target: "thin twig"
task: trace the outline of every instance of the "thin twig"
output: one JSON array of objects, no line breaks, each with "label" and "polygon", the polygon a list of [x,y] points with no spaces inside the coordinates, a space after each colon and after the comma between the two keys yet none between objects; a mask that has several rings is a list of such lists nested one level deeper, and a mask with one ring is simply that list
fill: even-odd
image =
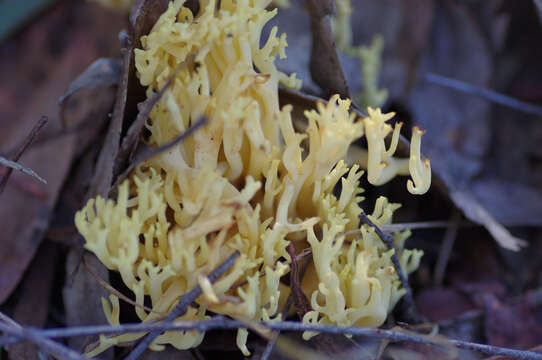
[{"label": "thin twig", "polygon": [[290,279],[291,295],[293,295],[293,301],[296,312],[301,320],[306,313],[312,310],[310,303],[303,292],[301,288],[301,276],[299,266],[295,252],[295,249],[291,241],[287,249],[291,259],[291,266]]},{"label": "thin twig", "polygon": [[201,117],[190,127],[183,133],[173,140],[163,145],[156,148],[152,148],[146,147],[140,150],[136,155],[134,161],[131,162],[127,169],[124,170],[122,174],[119,175],[111,189],[110,194],[125,180],[133,169],[140,164],[161,153],[169,150],[174,147],[187,138],[193,134],[193,133],[207,122],[207,117]]},{"label": "thin twig", "polygon": [[48,120],[48,116],[42,116],[34,126],[23,142],[23,143],[18,146],[18,149],[12,160],[14,161],[18,161],[22,155],[34,141],[37,136],[41,131],[43,127],[47,124]]},{"label": "thin twig", "polygon": [[20,328],[21,328],[21,324],[20,326],[16,321],[12,319],[8,316],[1,312],[0,313],[0,320],[4,322],[13,327]]},{"label": "thin twig", "polygon": [[[182,331],[191,330],[202,332],[218,329],[231,329],[246,328],[248,323],[235,320],[229,320],[222,316],[217,316],[213,319],[198,321],[178,321],[167,323],[150,323],[126,324],[115,326],[106,325],[90,326],[79,326],[67,328],[40,330],[33,330],[39,335],[51,338],[60,338],[106,334],[158,331],[158,332],[174,330]],[[308,324],[291,321],[283,321],[281,322],[256,322],[252,326],[262,326],[272,330],[281,331],[292,331],[297,332],[312,331],[330,334],[339,334],[366,337],[376,339],[386,339],[392,342],[409,342],[435,346],[444,346],[441,339],[433,341],[426,336],[393,330],[375,328],[345,327],[330,325]],[[489,355],[507,356],[518,359],[529,360],[542,360],[542,354],[530,351],[510,349],[506,348],[469,342],[460,340],[448,339],[448,343],[461,349],[475,351]]]},{"label": "thin twig", "polygon": [[138,164],[148,160],[158,154],[169,150],[177,145],[191,135],[208,121],[206,117],[201,117],[190,127],[182,134],[170,142],[156,148],[149,148],[148,151],[143,151],[135,157],[134,163]]},{"label": "thin twig", "polygon": [[271,354],[279,336],[280,336],[280,331],[274,331],[271,336],[271,337],[268,341],[265,349],[260,358],[260,360],[268,360]]},{"label": "thin twig", "polygon": [[488,89],[483,88],[461,81],[432,73],[425,74],[425,79],[429,82],[437,85],[444,86],[459,91],[478,96],[486,100],[511,108],[527,113],[542,117],[542,106],[537,105],[519,100]]},{"label": "thin twig", "polygon": [[13,169],[20,171],[28,175],[33,177],[46,184],[47,184],[47,181],[31,169],[24,166],[16,162],[12,161],[0,156],[0,165],[2,165],[8,168],[6,174],[10,174]]},{"label": "thin twig", "polygon": [[388,248],[395,250],[391,258],[397,273],[402,285],[406,292],[404,298],[408,306],[409,314],[414,322],[420,322],[420,317],[417,311],[413,298],[412,291],[408,282],[408,280],[403,271],[399,261],[398,252],[397,248],[395,245],[393,237],[389,234],[384,233],[377,225],[372,222],[364,212],[363,212],[358,216],[363,222],[374,228],[377,234]]},{"label": "thin twig", "polygon": [[[183,296],[175,308],[160,324],[165,325],[163,326],[169,325],[177,318],[185,313],[187,309],[202,293],[202,288],[198,285]],[[163,331],[159,329],[155,329],[150,332],[132,351],[124,360],[135,360],[145,351],[155,338],[159,336]],[[237,250],[219,266],[208,276],[209,281],[213,283],[233,266],[240,254]]]},{"label": "thin twig", "polygon": [[24,341],[28,341],[34,344],[48,353],[60,359],[75,360],[85,360],[86,358],[77,352],[59,343],[54,341],[40,333],[39,330],[35,330],[23,327],[4,314],[2,314],[2,320],[0,323],[0,332]]},{"label": "thin twig", "polygon": [[[412,222],[406,223],[399,223],[389,224],[381,226],[381,230],[385,232],[394,232],[406,230],[423,229],[429,229],[448,228],[454,224],[451,221],[447,220],[435,221]],[[457,224],[458,227],[477,227],[481,226],[481,225],[468,221],[459,221]]]},{"label": "thin twig", "polygon": [[[269,338],[265,349],[260,358],[260,360],[268,360],[268,359],[272,352],[280,335],[280,331],[274,331],[270,337]],[[288,313],[288,311],[292,305],[294,300],[293,301],[294,297],[292,293],[290,293],[284,306],[281,312],[282,316],[282,318],[285,318]]]},{"label": "thin twig", "polygon": [[442,242],[435,267],[433,282],[436,287],[441,286],[443,281],[447,265],[450,257],[457,233],[459,226],[459,222],[461,218],[461,214],[459,210],[454,209],[450,223],[451,224],[447,229],[444,235],[444,238]]},{"label": "thin twig", "polygon": [[[32,129],[21,145],[12,159],[11,158],[12,162],[16,163],[32,143],[41,130],[45,125],[48,121],[48,117],[42,116],[40,119]],[[2,193],[5,187],[14,167],[7,165],[5,166],[9,166],[6,172],[2,177],[0,181],[0,194]],[[40,177],[31,170],[26,169],[32,173],[29,175],[35,176],[42,181],[46,183],[47,182]],[[15,169],[22,171],[25,171],[16,167]]]},{"label": "thin twig", "polygon": [[[448,228],[452,226],[463,227],[480,227],[481,225],[468,221],[458,221],[456,225],[452,220],[438,220],[434,221],[412,222],[405,223],[401,223],[387,224],[380,227],[380,230],[385,233],[390,232],[396,232],[405,230],[426,229],[431,229]],[[337,235],[335,240],[340,237],[344,237],[361,234],[361,229],[353,229]],[[302,254],[296,256],[299,258]]]}]

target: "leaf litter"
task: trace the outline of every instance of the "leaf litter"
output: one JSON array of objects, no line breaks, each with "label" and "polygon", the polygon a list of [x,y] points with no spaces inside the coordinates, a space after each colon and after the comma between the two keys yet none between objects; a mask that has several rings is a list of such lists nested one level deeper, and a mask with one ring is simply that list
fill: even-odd
[{"label": "leaf litter", "polygon": [[[500,117],[494,106],[482,100],[423,83],[423,75],[434,72],[484,88],[500,81],[496,69],[503,64],[491,62],[497,44],[502,44],[504,51],[510,51],[505,42],[497,38],[506,36],[497,15],[474,16],[468,4],[446,1],[436,4],[429,0],[391,6],[362,0],[352,2],[354,12],[361,12],[374,22],[353,20],[354,43],[367,43],[375,32],[382,32],[386,43],[382,71],[382,82],[392,95],[386,106],[404,106],[401,120],[418,124],[429,130],[423,150],[432,160],[439,190],[449,204],[455,204],[467,219],[484,226],[502,247],[516,250],[525,245],[532,246],[530,232],[516,229],[523,226],[540,227],[540,191],[524,178],[514,181],[499,178],[491,170],[496,156],[492,149],[494,128]],[[33,239],[30,247],[19,239],[23,251],[15,252],[16,268],[0,255],[0,279],[3,291],[2,303],[8,299],[34,255],[41,256],[42,250],[37,251],[53,217],[56,224],[64,201],[57,207],[57,199],[72,199],[71,212],[87,198],[99,194],[106,195],[140,161],[156,153],[140,142],[143,125],[163,90],[151,101],[143,101],[144,95],[136,80],[132,51],[137,46],[141,35],[147,34],[168,1],[138,1],[131,13],[132,26],[121,61],[110,58],[101,59],[73,82],[61,102],[68,111],[68,102],[92,101],[92,89],[116,86],[116,104],[107,124],[112,104],[103,101],[97,117],[105,120],[93,128],[82,150],[78,149],[77,136],[80,130],[42,141],[38,138],[21,161],[50,181],[45,200],[30,192],[13,193],[28,188],[23,177],[13,176],[2,197],[12,213],[22,216],[18,226],[6,229],[6,235],[17,234],[14,238]],[[542,343],[536,323],[532,323],[539,305],[527,289],[536,285],[536,278],[525,282],[527,298],[514,305],[512,297],[505,291],[495,295],[485,287],[478,287],[476,298],[484,301],[465,302],[465,287],[458,285],[468,281],[453,274],[473,258],[462,255],[469,240],[484,238],[486,249],[496,246],[487,242],[489,235],[476,228],[458,226],[456,244],[448,249],[449,265],[438,283],[444,286],[431,297],[418,289],[432,290],[430,281],[419,275],[413,280],[414,294],[422,315],[427,314],[431,307],[451,301],[456,310],[445,321],[460,319],[462,314],[481,309],[485,310],[484,335],[491,344],[513,348],[517,347],[530,348]],[[336,50],[329,19],[334,12],[332,2],[308,2],[305,25],[312,29],[288,33],[306,40],[289,42],[294,49],[289,67],[301,69],[310,77],[304,93],[281,90],[281,101],[295,104],[300,110],[313,108],[321,97],[337,91],[345,96],[361,88],[359,66]],[[108,272],[93,256],[83,255],[80,243],[70,251],[67,275],[73,277],[64,290],[66,325],[103,323],[98,297],[109,295],[92,275],[80,266],[82,255],[102,282],[109,281]],[[480,260],[491,267],[511,266],[494,255],[503,250],[479,252]],[[53,175],[49,179],[53,158],[44,156],[60,146],[67,155],[59,167],[57,157]],[[510,280],[499,276],[502,272],[489,269],[488,276],[505,289],[511,287]],[[86,184],[69,187],[68,173],[78,179],[87,177]],[[406,347],[388,351],[389,356],[408,356]],[[401,137],[399,153],[408,154],[409,143]],[[18,134],[16,141],[23,141],[26,127],[22,126],[10,135]],[[433,240],[437,245],[444,235],[441,230],[419,230],[441,235]],[[51,344],[32,336],[37,344],[51,350]],[[429,210],[416,217],[418,221],[432,218]],[[42,316],[36,325],[43,326],[52,321]],[[11,300],[18,304],[18,311],[29,305],[22,301]],[[83,342],[70,343],[75,349],[82,350]],[[88,123],[88,119],[81,114],[75,122]],[[14,217],[0,210],[1,220]],[[303,60],[303,46],[312,54]],[[513,235],[503,225],[514,227]],[[106,136],[100,150],[100,136]],[[530,165],[540,162],[534,156]],[[44,100],[36,105],[45,109]],[[388,25],[380,19],[387,15]],[[16,293],[25,294],[22,286]],[[303,45],[295,51],[295,43]],[[82,315],[87,319],[73,319]],[[94,174],[91,180],[85,174]],[[74,60],[66,56],[65,62]]]}]

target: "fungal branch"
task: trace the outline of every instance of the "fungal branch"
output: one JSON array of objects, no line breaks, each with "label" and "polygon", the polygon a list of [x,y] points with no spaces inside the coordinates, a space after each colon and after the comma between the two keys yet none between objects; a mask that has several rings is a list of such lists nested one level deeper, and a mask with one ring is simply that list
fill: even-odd
[{"label": "fungal branch", "polygon": [[428,191],[431,181],[431,173],[430,160],[428,159],[422,160],[421,155],[421,137],[426,132],[421,130],[417,127],[414,127],[411,143],[409,166],[409,170],[412,178],[412,180],[408,180],[407,185],[408,191],[413,194],[421,195]]},{"label": "fungal branch", "polygon": [[[414,127],[410,149],[410,157],[407,159],[401,159],[393,157],[396,151],[399,139],[402,123],[396,123],[393,127],[386,122],[390,120],[394,117],[395,113],[382,114],[380,109],[373,109],[369,107],[368,112],[369,116],[362,120],[368,145],[368,150],[358,150],[360,164],[367,169],[367,176],[369,183],[376,186],[383,185],[398,175],[409,175],[413,178],[407,182],[407,189],[412,194],[421,195],[427,192],[431,183],[431,168],[429,159],[422,159],[421,150],[421,137],[426,132],[421,130],[417,127]],[[386,149],[385,139],[391,132],[392,134],[390,145]]]}]

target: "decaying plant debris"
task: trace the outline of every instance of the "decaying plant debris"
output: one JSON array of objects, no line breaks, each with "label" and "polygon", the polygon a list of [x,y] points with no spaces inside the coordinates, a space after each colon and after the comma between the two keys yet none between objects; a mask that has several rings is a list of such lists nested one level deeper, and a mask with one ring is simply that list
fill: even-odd
[{"label": "decaying plant debris", "polygon": [[[513,183],[509,173],[498,179],[481,169],[481,155],[488,143],[483,134],[500,115],[492,100],[538,116],[539,107],[528,97],[523,103],[486,90],[492,75],[487,51],[506,51],[510,46],[498,41],[497,21],[507,13],[512,27],[519,10],[480,4],[482,15],[474,19],[472,7],[449,0],[436,4],[432,0],[417,1],[412,7],[397,3],[390,8],[360,0],[351,1],[354,13],[364,8],[415,29],[410,39],[398,27],[385,28],[368,20],[364,25],[352,18],[353,36],[345,42],[360,44],[359,33],[368,47],[375,34],[383,33],[382,78],[391,98],[384,106],[399,106],[398,121],[422,125],[434,133],[424,136],[422,150],[431,156],[433,187],[428,196],[416,199],[399,195],[405,184],[395,181],[379,190],[365,183],[370,204],[389,191],[405,204],[404,223],[378,225],[362,211],[359,223],[372,231],[390,251],[390,268],[398,273],[396,283],[406,295],[382,328],[358,328],[341,321],[321,320],[326,310],[315,311],[315,302],[303,287],[315,273],[310,265],[322,255],[308,247],[295,247],[292,239],[271,267],[238,280],[226,291],[215,293],[213,284],[223,273],[232,273],[245,255],[228,248],[207,272],[178,296],[168,309],[153,308],[153,303],[135,295],[131,284],[109,269],[84,247],[86,241],[73,226],[73,214],[92,198],[121,199],[135,173],[184,142],[207,131],[210,120],[205,116],[195,116],[184,130],[157,142],[149,133],[149,124],[158,120],[152,110],[163,106],[179,76],[194,66],[194,57],[172,67],[167,77],[158,79],[147,89],[140,85],[134,51],[145,46],[141,41],[168,7],[169,0],[139,0],[113,3],[118,11],[132,5],[119,57],[99,58],[77,77],[71,70],[72,83],[60,100],[60,121],[34,118],[33,125],[10,133],[14,135],[2,147],[1,165],[7,166],[0,181],[0,192],[3,202],[0,217],[14,218],[12,214],[25,214],[5,229],[7,251],[0,253],[0,335],[0,345],[10,358],[28,358],[47,353],[58,358],[80,359],[116,344],[117,348],[99,354],[100,358],[152,358],[175,356],[190,358],[241,357],[232,331],[245,328],[238,334],[237,345],[255,358],[364,357],[480,358],[481,354],[529,359],[542,359],[535,346],[542,343],[542,330],[536,319],[542,303],[533,288],[537,284],[539,265],[531,258],[541,250],[537,243],[541,193],[528,186],[536,176]],[[286,72],[296,71],[308,82],[301,90],[279,89],[280,107],[292,105],[292,125],[298,135],[308,127],[302,112],[334,105],[336,100],[326,101],[332,93],[347,97],[361,90],[359,58],[348,58],[348,51],[336,49],[331,18],[335,12],[333,1],[308,1],[305,8],[295,1],[278,13],[300,19],[297,31],[288,32],[288,59],[282,64]],[[289,289],[276,312],[277,317],[249,317],[219,309],[236,306],[253,281],[265,281],[278,266],[278,259],[288,266],[280,286]],[[431,229],[414,231],[413,244],[426,252],[419,273],[408,277],[392,235],[410,228]],[[187,350],[166,349],[162,356],[147,349],[159,350],[155,339],[180,332],[184,334],[208,333]],[[441,73],[468,81],[465,106],[472,109],[475,115],[465,115],[448,87],[463,88],[431,73]],[[406,158],[413,154],[406,138],[390,133],[383,148],[397,140],[396,155]],[[347,228],[346,234],[333,240],[353,244],[361,230]],[[208,320],[190,315],[179,322],[174,319],[203,307],[209,307]],[[113,299],[113,313],[121,309],[117,315],[103,314],[100,298]],[[188,1],[185,5],[193,15],[204,13],[201,2]],[[460,142],[461,133],[439,135],[438,123],[451,131],[473,131]],[[41,288],[50,299],[37,305],[32,288]],[[59,270],[39,259],[46,254],[63,269],[64,279],[59,280]],[[11,167],[49,182],[46,188],[23,174],[11,173]],[[240,189],[246,184],[227,170],[225,176]],[[365,118],[368,112],[353,105],[350,110],[354,117]],[[135,324],[135,313],[151,315],[152,321]],[[528,8],[534,21],[541,6],[536,0]],[[425,9],[428,17],[413,21],[415,9]],[[451,70],[450,63],[464,59],[468,66]],[[467,79],[467,74],[483,64],[487,69]],[[301,331],[306,335],[320,333],[308,343],[300,339]],[[403,71],[408,72],[402,87],[394,83]],[[442,120],[432,120],[440,114],[439,106],[450,110]],[[40,310],[35,319],[24,314],[32,307]],[[478,128],[470,122],[470,116],[482,117]],[[45,269],[43,284],[35,279],[41,268]],[[122,324],[102,325],[116,316]],[[499,144],[507,144],[503,133],[496,134]],[[42,331],[25,325],[60,328]],[[381,183],[377,176],[369,174],[369,183]],[[427,104],[428,94],[436,94],[434,104]],[[417,191],[420,175],[408,190]],[[438,48],[441,36],[450,47]],[[344,159],[354,164],[358,152]],[[425,140],[447,136],[443,143]],[[88,203],[86,213],[101,207]],[[343,0],[342,17],[350,14]],[[125,20],[126,14],[121,11],[113,17]],[[63,155],[55,158],[55,149],[63,148]],[[416,81],[416,71],[427,75]],[[327,291],[320,281],[320,296]],[[107,10],[95,8],[98,17]],[[536,226],[509,230],[504,227]],[[511,332],[527,335],[510,338]],[[321,242],[322,228],[315,233]],[[492,31],[482,33],[481,24]],[[526,246],[529,250],[510,255]],[[475,93],[486,99],[471,98]],[[409,116],[401,106],[408,106]]]}]

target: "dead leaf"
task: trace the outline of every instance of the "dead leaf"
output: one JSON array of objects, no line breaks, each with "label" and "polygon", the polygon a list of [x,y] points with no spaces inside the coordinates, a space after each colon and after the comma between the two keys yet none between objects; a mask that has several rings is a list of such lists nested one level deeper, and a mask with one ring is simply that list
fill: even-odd
[{"label": "dead leaf", "polygon": [[500,248],[495,246],[495,242],[491,237],[487,236],[486,230],[482,228],[473,228],[471,229],[459,230],[450,261],[447,270],[447,280],[452,287],[468,294],[488,291],[497,293],[502,290],[508,275],[507,270],[503,265],[499,255]]},{"label": "dead leaf", "polygon": [[117,59],[105,58],[101,58],[96,60],[78,76],[75,79],[69,86],[66,92],[59,98],[60,114],[60,118],[64,126],[68,125],[65,123],[64,113],[65,107],[71,96],[84,89],[92,89],[100,87],[106,87],[119,84],[121,69],[121,65]]},{"label": "dead leaf", "polygon": [[537,188],[524,185],[520,183],[492,178],[475,179],[471,184],[472,190],[476,198],[495,218],[499,222],[507,226],[542,226],[542,196],[542,192]]},{"label": "dead leaf", "polygon": [[525,301],[515,305],[508,306],[503,304],[493,295],[485,294],[484,300],[486,311],[486,335],[489,344],[503,347],[525,349],[538,345],[542,342],[542,327],[537,318],[541,310],[540,304],[534,306]]},{"label": "dead leaf", "polygon": [[502,297],[506,296],[507,291],[503,283],[499,281],[493,280],[487,280],[485,281],[469,282],[457,285],[456,286],[464,293],[470,295],[474,302],[479,306],[482,304],[479,301],[480,297],[489,294],[493,295],[497,297]]},{"label": "dead leaf", "polygon": [[84,267],[95,279],[101,286],[111,294],[115,296],[121,300],[133,306],[143,310],[149,313],[154,312],[161,316],[165,316],[168,314],[155,311],[151,308],[140,304],[133,300],[116,289],[107,282],[97,275],[94,269],[90,265],[85,262],[84,257],[82,262]]},{"label": "dead leaf", "polygon": [[[0,303],[4,302],[19,282],[24,271],[34,255],[48,227],[49,221],[61,187],[71,164],[76,138],[74,134],[62,137],[43,145],[33,147],[23,155],[22,160],[28,166],[34,169],[48,179],[48,185],[43,189],[46,193],[45,199],[35,197],[34,195],[17,191],[11,183],[8,184],[0,202],[0,215],[3,225],[0,237],[0,288]],[[12,176],[12,182],[17,181],[20,177]],[[59,148],[63,149],[62,154],[58,153]]]},{"label": "dead leaf", "polygon": [[416,304],[421,314],[433,322],[439,322],[453,319],[462,314],[474,308],[472,303],[467,296],[452,288],[437,288],[435,289],[424,289],[416,293]]},{"label": "dead leaf", "polygon": [[[472,14],[477,20],[483,30],[486,34],[493,52],[502,54],[505,50],[506,43],[511,41],[508,37],[510,29],[510,15],[504,10],[504,6],[507,0],[496,0],[494,1],[479,1],[468,4],[472,10]],[[498,77],[500,75],[494,74]],[[493,80],[492,83],[496,83]]]},{"label": "dead leaf", "polygon": [[[81,244],[74,222],[74,216],[75,212],[81,209],[87,194],[94,169],[94,163],[99,150],[98,146],[96,145],[86,150],[86,152],[76,163],[61,192],[54,216],[47,233],[47,238],[52,241],[56,242],[69,246],[80,246]],[[68,273],[67,277],[71,276]]]},{"label": "dead leaf", "polygon": [[140,37],[149,33],[160,16],[167,8],[170,1],[168,0],[136,0],[131,8],[130,17],[130,22],[132,26],[133,38],[135,41],[135,47],[140,47]]},{"label": "dead leaf", "polygon": [[[89,151],[89,147],[102,143],[102,140],[105,136],[105,131],[110,121],[110,116],[115,100],[115,95],[118,89],[114,86],[106,86],[87,90],[83,90],[73,96],[65,110],[64,115],[64,119],[69,126],[69,128],[62,130],[61,133],[70,132],[75,132],[77,135],[77,147],[75,155],[77,158]],[[49,136],[39,140],[36,142],[46,141],[56,134],[50,134]]]},{"label": "dead leaf", "polygon": [[[0,143],[3,150],[16,148],[26,136],[39,117],[46,114],[50,120],[46,131],[56,132],[62,128],[57,116],[58,112],[57,101],[69,84],[99,52],[105,55],[113,43],[118,46],[115,29],[123,24],[116,16],[107,14],[97,6],[80,3],[71,3],[65,6],[61,5],[52,12],[45,14],[43,18],[53,17],[56,21],[46,22],[47,28],[41,27],[42,22],[28,30],[33,36],[24,37],[26,43],[18,45],[27,49],[37,48],[44,53],[29,51],[21,61],[11,66],[1,67],[3,79],[12,79],[11,84],[16,84],[13,97],[15,101],[24,100],[18,106],[16,115],[3,122],[0,134]],[[0,216],[3,225],[0,240],[0,303],[4,302],[20,280],[23,273],[33,257],[46,231],[61,188],[64,183],[74,157],[78,136],[72,133],[55,137],[46,142],[36,143],[21,158],[21,163],[37,172],[49,181],[46,187],[32,185],[34,190],[21,192],[20,188],[30,188],[23,184],[28,180],[15,173],[3,194],[0,206]],[[76,9],[85,14],[85,22],[74,21],[60,40],[54,24],[66,26],[67,19],[71,19]],[[42,80],[38,84],[31,82],[25,83],[27,78],[41,76]],[[42,74],[25,74],[41,68]],[[56,48],[52,53],[49,47]],[[28,68],[22,67],[23,62]]]},{"label": "dead leaf", "polygon": [[[13,319],[18,323],[27,326],[40,327],[44,327],[48,316],[52,289],[56,271],[56,261],[58,258],[58,249],[55,245],[45,242],[39,247],[38,254],[30,266],[21,285],[19,292],[19,300],[15,308],[13,315]],[[27,342],[21,342],[9,346],[9,355],[11,359],[38,359],[37,349],[35,345]]]},{"label": "dead leaf", "polygon": [[514,251],[518,251],[522,247],[528,244],[523,240],[515,237],[488,212],[474,197],[468,190],[451,190],[449,194],[454,203],[461,209],[467,218],[476,223],[483,225],[503,248]]},{"label": "dead leaf", "polygon": [[[461,315],[451,320],[439,323],[439,334],[451,339],[459,339],[479,343],[484,343],[485,341],[482,334],[483,324],[483,310],[472,310]],[[471,351],[462,349],[458,349],[458,355],[457,359],[466,360],[478,360],[480,355]]]},{"label": "dead leaf", "polygon": [[[100,304],[100,298],[110,295],[81,264],[83,257],[89,266],[93,266],[95,274],[103,279],[109,279],[109,272],[101,262],[93,255],[89,253],[85,254],[82,245],[83,240],[78,234],[67,239],[72,246],[68,254],[66,264],[66,283],[63,289],[64,308],[66,313],[66,326],[87,325],[92,325],[106,322]],[[56,212],[55,223],[59,226],[70,226],[77,232],[73,224],[74,213],[82,207],[87,195],[90,184],[90,180],[94,169],[94,161],[99,150],[97,143],[95,146],[88,150],[78,163],[61,194],[61,200]],[[83,349],[83,345],[87,342],[85,338],[74,338],[69,341],[71,346],[77,349]],[[100,356],[105,359],[112,359],[114,354],[111,350]]]},{"label": "dead leaf", "polygon": [[[89,274],[81,264],[81,252],[72,250],[68,255],[66,266],[67,275],[72,282],[63,288],[63,297],[65,305],[66,317],[66,326],[85,325],[93,325],[107,322],[99,299],[109,297],[107,291],[97,283],[93,276]],[[108,272],[104,265],[92,254],[86,253],[84,257],[86,263],[93,267],[97,275],[104,279],[108,279]],[[90,342],[92,338],[74,337],[69,340],[70,347],[78,350],[82,350],[85,344]],[[101,355],[101,358],[112,358],[112,351]]]}]

